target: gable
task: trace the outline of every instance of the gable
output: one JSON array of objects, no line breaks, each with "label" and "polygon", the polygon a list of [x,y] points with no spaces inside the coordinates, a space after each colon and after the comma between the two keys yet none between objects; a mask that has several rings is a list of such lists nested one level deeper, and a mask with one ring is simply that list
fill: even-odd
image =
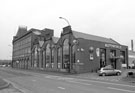
[{"label": "gable", "polygon": [[54,43],[57,43],[59,39],[58,37],[52,37]]}]

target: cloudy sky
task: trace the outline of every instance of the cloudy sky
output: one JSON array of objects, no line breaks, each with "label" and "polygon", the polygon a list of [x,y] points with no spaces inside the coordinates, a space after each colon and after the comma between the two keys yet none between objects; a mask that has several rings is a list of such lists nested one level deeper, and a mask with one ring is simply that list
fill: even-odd
[{"label": "cloudy sky", "polygon": [[17,31],[19,25],[24,25],[28,27],[28,29],[33,28],[41,29],[48,28],[54,29],[55,33],[55,36],[59,37],[63,27],[67,25],[66,21],[59,19],[60,15],[61,16],[67,19],[70,23],[72,27],[72,29],[77,31],[95,35],[114,39],[115,40],[121,44],[129,46],[129,50],[130,48],[130,42],[132,38],[135,42],[135,0],[0,0],[0,33],[1,31],[0,38],[0,59],[11,59],[12,53],[12,40],[14,35],[16,35]]}]

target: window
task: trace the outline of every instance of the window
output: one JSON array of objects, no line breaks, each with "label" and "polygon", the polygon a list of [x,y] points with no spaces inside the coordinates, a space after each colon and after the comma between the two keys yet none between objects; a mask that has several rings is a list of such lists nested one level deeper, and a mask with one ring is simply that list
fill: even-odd
[{"label": "window", "polygon": [[37,56],[38,58],[37,51],[37,46],[34,51],[34,67],[37,67]]},{"label": "window", "polygon": [[116,69],[116,50],[110,50],[110,58],[112,59],[110,59],[112,67]]},{"label": "window", "polygon": [[77,46],[73,45],[72,48],[72,63],[75,63],[75,47]]},{"label": "window", "polygon": [[122,59],[120,59],[122,63],[122,64],[126,64],[125,59],[125,51],[120,51],[120,58]]},{"label": "window", "polygon": [[53,69],[54,65],[54,49],[53,47],[52,52],[51,59],[52,67]]},{"label": "window", "polygon": [[61,60],[62,57],[61,53],[62,55],[62,50],[63,49],[59,48],[58,48],[57,52],[58,50],[57,59],[57,68],[60,68],[61,62],[62,58]]},{"label": "window", "polygon": [[68,68],[69,60],[69,40],[67,39],[65,39],[63,43],[63,61],[62,68],[67,69]]},{"label": "window", "polygon": [[51,53],[50,48],[50,44],[47,44],[46,49],[46,67],[49,67],[50,59],[50,51]]},{"label": "window", "polygon": [[46,53],[44,49],[43,52],[43,67],[46,67],[46,57],[45,53]]},{"label": "window", "polygon": [[100,52],[100,67],[105,67],[107,65],[106,62],[106,49],[102,49],[101,47]]}]

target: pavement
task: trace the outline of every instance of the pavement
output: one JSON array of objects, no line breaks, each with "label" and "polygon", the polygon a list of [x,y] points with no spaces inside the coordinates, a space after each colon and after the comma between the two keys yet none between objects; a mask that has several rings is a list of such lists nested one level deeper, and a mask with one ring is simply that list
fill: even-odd
[{"label": "pavement", "polygon": [[134,85],[135,85],[135,78],[129,77],[127,77],[127,73],[130,72],[128,71],[135,72],[135,69],[123,69],[122,72],[123,73],[119,76],[100,76],[96,73],[87,73],[79,74],[75,77],[79,77],[85,79],[90,79],[99,80],[113,82],[122,82],[120,83],[124,82],[122,83],[128,83]]},{"label": "pavement", "polygon": [[4,80],[1,78],[0,79],[0,90],[5,89],[3,88],[8,88],[9,87],[9,83]]}]

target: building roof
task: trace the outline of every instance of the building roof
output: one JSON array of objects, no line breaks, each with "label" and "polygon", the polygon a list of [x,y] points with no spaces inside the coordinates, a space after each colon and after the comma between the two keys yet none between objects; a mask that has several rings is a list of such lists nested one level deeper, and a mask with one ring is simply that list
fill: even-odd
[{"label": "building roof", "polygon": [[110,43],[115,44],[120,44],[114,40],[110,38],[108,38],[97,36],[84,33],[75,31],[72,31],[74,36],[77,38],[81,38],[89,40],[92,40],[102,42]]},{"label": "building roof", "polygon": [[58,37],[52,37],[52,38],[55,44],[56,43],[57,43],[59,39]]}]

